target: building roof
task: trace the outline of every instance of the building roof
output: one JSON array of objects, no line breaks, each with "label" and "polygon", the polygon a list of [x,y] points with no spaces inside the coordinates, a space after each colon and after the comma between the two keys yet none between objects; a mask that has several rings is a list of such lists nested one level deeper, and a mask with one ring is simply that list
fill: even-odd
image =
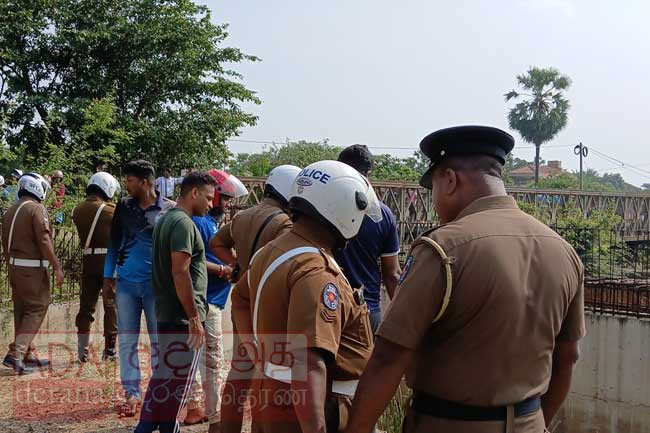
[{"label": "building roof", "polygon": [[[515,169],[510,172],[510,176],[514,178],[534,178],[535,170],[534,163],[529,165],[525,166]],[[557,175],[563,173],[562,168],[545,165],[539,165],[539,178],[545,178],[550,176]]]}]

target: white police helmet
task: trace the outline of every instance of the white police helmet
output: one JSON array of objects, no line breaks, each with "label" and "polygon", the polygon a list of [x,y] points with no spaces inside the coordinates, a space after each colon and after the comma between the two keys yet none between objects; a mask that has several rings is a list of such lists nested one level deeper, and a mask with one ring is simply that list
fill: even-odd
[{"label": "white police helmet", "polygon": [[40,201],[42,202],[46,197],[46,195],[50,188],[49,182],[40,175],[36,173],[30,173],[23,174],[18,181],[18,185],[19,191],[25,191],[30,193]]},{"label": "white police helmet", "polygon": [[290,197],[289,208],[294,211],[307,214],[320,219],[332,226],[346,240],[356,236],[366,214],[375,222],[380,222],[382,218],[380,203],[367,179],[354,169],[346,164],[336,161],[325,160],[311,164],[300,171],[295,179]]},{"label": "white police helmet", "polygon": [[286,206],[289,200],[292,187],[297,175],[301,171],[299,167],[292,165],[281,165],[271,170],[265,183],[265,192],[270,193],[282,201],[283,201]]},{"label": "white police helmet", "polygon": [[87,187],[94,185],[103,191],[109,199],[112,199],[116,193],[120,194],[121,188],[119,182],[111,174],[104,172],[100,171],[91,176],[88,182]]}]

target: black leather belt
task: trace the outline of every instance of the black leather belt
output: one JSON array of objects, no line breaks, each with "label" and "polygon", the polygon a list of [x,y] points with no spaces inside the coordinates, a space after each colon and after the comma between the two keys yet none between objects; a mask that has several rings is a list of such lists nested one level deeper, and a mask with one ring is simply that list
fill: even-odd
[{"label": "black leather belt", "polygon": [[[441,399],[419,391],[415,391],[411,406],[416,412],[427,415],[439,418],[466,421],[505,421],[507,417],[507,406],[492,407],[472,406]],[[521,402],[514,404],[514,415],[516,418],[537,412],[541,407],[541,400],[539,396],[533,396]]]}]

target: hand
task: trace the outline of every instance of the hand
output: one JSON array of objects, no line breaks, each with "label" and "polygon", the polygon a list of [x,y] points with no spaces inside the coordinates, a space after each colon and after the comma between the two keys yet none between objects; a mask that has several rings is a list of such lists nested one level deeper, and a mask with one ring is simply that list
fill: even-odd
[{"label": "hand", "polygon": [[197,351],[203,346],[205,338],[205,332],[203,327],[198,316],[195,316],[189,320],[189,334],[187,342],[189,346],[192,350]]},{"label": "hand", "polygon": [[54,269],[56,286],[60,288],[62,287],[64,279],[64,275],[62,269],[59,267]]},{"label": "hand", "polygon": [[105,293],[111,293],[113,289],[115,283],[115,279],[113,278],[106,278],[106,276],[103,280],[102,291]]},{"label": "hand", "polygon": [[227,265],[223,265],[222,268],[222,279],[229,280],[230,280],[232,276],[233,268]]}]

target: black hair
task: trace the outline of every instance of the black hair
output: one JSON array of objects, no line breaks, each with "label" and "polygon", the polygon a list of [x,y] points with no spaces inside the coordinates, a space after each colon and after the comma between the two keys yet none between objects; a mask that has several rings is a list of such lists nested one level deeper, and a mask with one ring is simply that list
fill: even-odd
[{"label": "black hair", "polygon": [[187,174],[182,181],[181,186],[180,195],[183,196],[190,192],[194,188],[200,188],[207,185],[211,185],[217,188],[217,183],[215,179],[211,175],[206,172],[195,171]]},{"label": "black hair", "polygon": [[366,145],[354,144],[344,149],[338,156],[338,161],[346,164],[354,168],[363,175],[366,177],[373,167],[373,163],[372,161],[373,157]]},{"label": "black hair", "polygon": [[288,205],[288,202],[282,194],[281,194],[271,185],[267,184],[264,188],[264,196],[267,197],[271,198],[279,202],[285,209]]},{"label": "black hair", "polygon": [[155,182],[155,171],[153,165],[149,161],[143,160],[135,160],[127,163],[124,167],[122,171],[124,176],[134,176],[142,180],[147,180],[152,186]]},{"label": "black hair", "polygon": [[100,197],[105,201],[109,201],[109,198],[105,192],[97,185],[92,184],[87,187],[85,191],[87,196],[92,195],[96,195]]},{"label": "black hair", "polygon": [[31,197],[39,202],[41,202],[41,199],[31,192],[24,189],[20,189],[17,194],[18,198],[20,198],[24,196],[28,196]]}]

